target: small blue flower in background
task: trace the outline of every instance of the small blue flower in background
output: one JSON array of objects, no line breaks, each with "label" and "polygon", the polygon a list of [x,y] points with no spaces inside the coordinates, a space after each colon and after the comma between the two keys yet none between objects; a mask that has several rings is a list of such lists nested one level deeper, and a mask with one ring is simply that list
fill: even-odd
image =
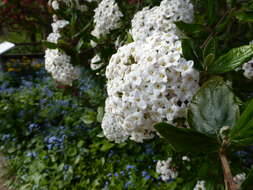
[{"label": "small blue flower in background", "polygon": [[35,123],[31,123],[33,124],[30,124],[28,128],[30,133],[34,131],[33,130],[37,128],[38,126],[39,125]]},{"label": "small blue flower in background", "polygon": [[53,94],[53,90],[52,92],[48,87],[45,87],[41,90],[43,90],[43,93],[49,97],[52,97],[54,93]]},{"label": "small blue flower in background", "polygon": [[4,134],[1,139],[3,141],[5,141],[9,139],[10,138],[10,134]]},{"label": "small blue flower in background", "polygon": [[23,85],[23,86],[28,88],[32,87],[34,83],[30,81],[22,80],[21,83],[22,81],[21,85]]},{"label": "small blue flower in background", "polygon": [[142,176],[146,179],[144,180],[149,180],[151,177],[147,171],[142,171]]},{"label": "small blue flower in background", "polygon": [[28,152],[26,155],[26,156],[34,158],[37,157],[37,153],[35,152]]},{"label": "small blue flower in background", "polygon": [[44,141],[46,142],[46,145],[49,150],[53,150],[51,149],[56,148],[59,150],[62,150],[64,147],[64,140],[66,137],[66,135],[61,135],[60,137],[56,136],[52,135],[54,136],[49,136],[45,137]]},{"label": "small blue flower in background", "polygon": [[125,171],[120,171],[120,173],[123,177],[125,175]]},{"label": "small blue flower in background", "polygon": [[146,171],[142,171],[142,175],[144,178],[147,174],[148,176],[148,172]]},{"label": "small blue flower in background", "polygon": [[127,165],[126,168],[126,170],[129,170],[135,168],[133,165]]},{"label": "small blue flower in background", "polygon": [[112,157],[114,155],[114,151],[112,150],[110,150],[108,156],[108,157]]},{"label": "small blue flower in background", "polygon": [[131,185],[133,184],[131,183],[133,182],[129,181],[125,183],[124,187],[127,188]]},{"label": "small blue flower in background", "polygon": [[68,165],[64,165],[63,170],[66,171],[71,167]]}]

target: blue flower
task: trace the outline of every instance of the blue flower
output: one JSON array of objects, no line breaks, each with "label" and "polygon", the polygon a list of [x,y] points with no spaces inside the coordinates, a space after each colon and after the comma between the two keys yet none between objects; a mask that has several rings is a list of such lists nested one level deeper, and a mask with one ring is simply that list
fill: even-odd
[{"label": "blue flower", "polygon": [[26,156],[34,158],[37,157],[37,153],[35,152],[28,152],[26,155]]},{"label": "blue flower", "polygon": [[142,171],[142,176],[144,177],[148,175],[148,172],[146,171]]},{"label": "blue flower", "polygon": [[3,141],[8,140],[10,138],[10,134],[4,134],[1,139]]},{"label": "blue flower", "polygon": [[28,128],[30,133],[36,128],[38,127],[38,124],[33,123],[31,124],[30,124]]},{"label": "blue flower", "polygon": [[129,181],[125,183],[124,187],[127,188],[131,185],[133,184],[131,183],[133,182]]},{"label": "blue flower", "polygon": [[133,165],[127,165],[126,168],[128,170],[135,168]]},{"label": "blue flower", "polygon": [[118,177],[119,175],[116,171],[114,174],[115,177]]},{"label": "blue flower", "polygon": [[68,165],[64,165],[63,169],[65,170],[63,171],[66,171],[71,167]]}]

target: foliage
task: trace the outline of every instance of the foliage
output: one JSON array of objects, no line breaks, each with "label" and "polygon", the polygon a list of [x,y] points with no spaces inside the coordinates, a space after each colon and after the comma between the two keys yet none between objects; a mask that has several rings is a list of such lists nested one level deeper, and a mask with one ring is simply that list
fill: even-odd
[{"label": "foliage", "polygon": [[16,31],[18,31],[27,33],[34,36],[38,32],[45,32],[47,33],[50,23],[50,18],[47,9],[47,1],[41,0],[31,1],[33,0],[21,0],[23,1],[15,0],[1,0],[0,3],[0,10],[1,16],[0,21],[1,25],[1,29],[18,32]]},{"label": "foliage", "polygon": [[[56,89],[53,81],[41,70],[35,75],[24,75],[23,77],[15,75],[11,72],[1,73],[0,94],[0,125],[5,126],[0,129],[1,150],[7,158],[7,166],[9,170],[10,179],[8,183],[10,187],[18,189],[84,189],[88,187],[91,189],[118,189],[155,188],[159,186],[161,189],[176,188],[177,184],[182,182],[182,178],[172,183],[168,184],[160,182],[158,175],[154,171],[154,163],[157,159],[166,158],[163,151],[167,149],[166,145],[162,148],[157,149],[161,141],[144,144],[127,143],[116,145],[107,141],[105,138],[100,135],[101,129],[98,122],[99,116],[96,112],[96,108],[104,101],[103,92],[94,78],[89,73],[84,71],[86,77],[81,80],[78,85],[82,91],[77,93],[86,99],[75,98],[70,94],[66,92],[71,89]],[[128,157],[133,154],[137,157]],[[168,151],[167,155],[172,154]]]}]

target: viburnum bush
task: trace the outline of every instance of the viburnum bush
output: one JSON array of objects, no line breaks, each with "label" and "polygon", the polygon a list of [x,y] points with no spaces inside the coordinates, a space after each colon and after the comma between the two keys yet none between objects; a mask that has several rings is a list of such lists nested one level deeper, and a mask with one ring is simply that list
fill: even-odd
[{"label": "viburnum bush", "polygon": [[[142,170],[138,177],[126,176],[118,172],[108,174],[109,179],[104,184],[99,180],[94,179],[96,185],[90,187],[90,189],[134,189],[147,188],[156,189],[205,190],[249,190],[253,189],[252,151],[253,139],[253,49],[252,41],[253,2],[241,0],[163,0],[159,1],[151,0],[49,0],[48,5],[52,18],[52,31],[45,42],[47,48],[45,52],[45,68],[55,81],[75,96],[89,104],[87,94],[78,93],[83,87],[79,84],[86,72],[91,72],[99,85],[99,89],[106,99],[84,111],[85,115],[79,116],[86,125],[96,123],[103,132],[95,134],[102,138],[106,138],[113,142],[102,141],[110,146],[124,147],[128,144],[134,145],[131,155],[131,149],[126,148],[124,156],[128,159],[142,162]],[[142,147],[150,143],[154,145],[153,166],[147,157],[149,151],[140,148],[137,152],[134,147]],[[105,167],[117,167],[111,164],[110,160],[98,154]],[[65,187],[56,187],[64,189],[77,189],[85,186],[74,186],[69,185]],[[144,177],[146,181],[132,182],[140,176]],[[122,183],[125,177],[131,179],[129,183]],[[151,168],[154,173],[152,177],[148,174]],[[79,150],[78,145],[72,144],[72,146]],[[99,99],[98,95],[94,92],[94,97]],[[33,183],[39,181],[32,177]],[[144,183],[151,183],[145,187]],[[40,189],[39,185],[33,188]],[[152,186],[151,181],[157,185]],[[99,120],[93,119],[99,116]],[[128,166],[128,170],[134,167]],[[86,80],[87,86],[90,81]],[[28,178],[27,183],[32,181]]]}]

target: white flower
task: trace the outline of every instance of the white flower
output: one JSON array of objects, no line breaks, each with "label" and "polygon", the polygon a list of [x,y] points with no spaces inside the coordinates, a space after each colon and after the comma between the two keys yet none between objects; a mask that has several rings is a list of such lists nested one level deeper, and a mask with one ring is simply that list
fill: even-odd
[{"label": "white flower", "polygon": [[62,29],[68,25],[69,23],[69,21],[65,20],[57,20],[57,21],[51,24],[52,28],[54,33],[60,32],[60,29]]},{"label": "white flower", "polygon": [[[243,64],[242,68],[244,72],[245,73],[243,73],[245,77],[252,80],[253,78],[253,57],[251,60],[244,64]],[[250,43],[252,46],[253,42],[253,41],[251,41]]]},{"label": "white flower", "polygon": [[[105,137],[113,141],[115,137],[118,142],[119,138],[112,134],[108,134],[108,130],[112,132],[116,129],[110,130],[106,128],[118,127],[122,130],[124,141],[128,135],[133,141],[141,142],[146,139],[153,138],[156,132],[152,124],[163,121],[173,124],[175,119],[185,117],[186,114],[187,102],[190,102],[192,97],[199,87],[198,82],[199,77],[198,72],[194,70],[192,61],[187,61],[182,58],[181,48],[181,44],[179,39],[176,35],[157,32],[142,42],[139,41],[128,44],[119,48],[117,53],[112,56],[106,70],[108,99],[105,110],[108,118],[114,119],[114,126],[108,125],[111,122],[102,123],[102,127],[105,132]],[[169,62],[172,58],[174,63]],[[121,122],[116,123],[117,120]]]},{"label": "white flower", "polygon": [[244,71],[244,73],[243,73],[245,77],[249,79],[253,79],[253,59],[243,65],[242,68]]},{"label": "white flower", "polygon": [[194,188],[193,190],[206,190],[205,183],[205,181],[197,181],[197,183]]},{"label": "white flower", "polygon": [[183,156],[182,159],[184,161],[190,162],[190,158],[186,156]]},{"label": "white flower", "polygon": [[246,174],[245,173],[241,173],[239,174],[238,174],[234,177],[233,178],[234,182],[239,185],[240,185],[244,182],[246,178]]},{"label": "white flower", "polygon": [[94,29],[91,34],[98,38],[103,35],[109,34],[108,33],[112,30],[116,29],[119,27],[119,23],[120,19],[123,15],[120,10],[115,0],[102,0],[100,4],[98,6],[94,11],[95,11],[94,19],[94,23],[96,24]]},{"label": "white flower", "polygon": [[50,33],[47,38],[47,41],[53,43],[57,43],[59,38],[61,37],[60,33],[56,32],[57,33]]},{"label": "white flower", "polygon": [[193,6],[190,1],[191,0],[163,0],[159,6],[153,7],[154,8],[150,9],[147,7],[142,10],[138,12],[137,12],[132,21],[132,28],[130,32],[132,36],[135,41],[140,40],[144,40],[149,36],[156,32],[169,32],[173,31],[174,32],[176,31],[176,27],[174,23],[176,21],[183,21],[188,23],[192,22],[193,18]]},{"label": "white flower", "polygon": [[94,56],[91,60],[90,66],[92,70],[97,70],[101,68],[104,64],[105,63],[101,62],[101,58],[98,54]]},{"label": "white flower", "polygon": [[167,160],[163,161],[159,160],[157,163],[156,168],[156,172],[161,175],[162,180],[165,181],[173,180],[173,179],[177,178],[178,174],[178,173],[175,168],[174,168],[171,166],[172,158],[168,158]]},{"label": "white flower", "polygon": [[54,0],[54,2],[53,0],[51,4],[53,9],[55,10],[59,10],[60,6],[59,8],[59,4],[57,0]]}]

